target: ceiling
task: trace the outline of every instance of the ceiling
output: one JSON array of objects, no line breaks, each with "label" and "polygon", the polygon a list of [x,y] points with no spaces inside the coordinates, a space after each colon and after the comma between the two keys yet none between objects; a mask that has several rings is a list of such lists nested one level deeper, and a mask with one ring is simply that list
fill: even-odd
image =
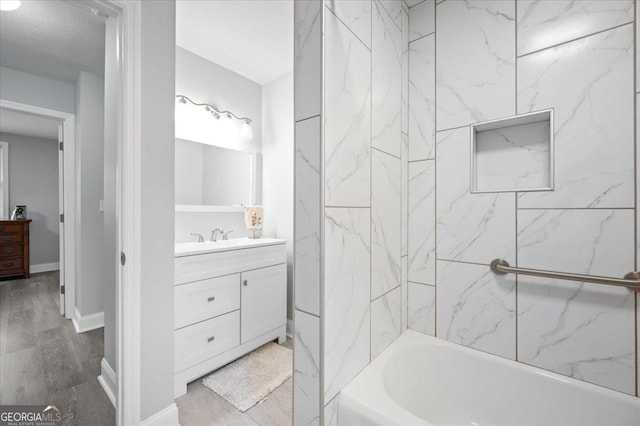
[{"label": "ceiling", "polygon": [[293,0],[219,0],[213,1],[191,0],[178,0],[176,4],[176,44],[181,47],[260,84],[269,82],[293,69]]},{"label": "ceiling", "polygon": [[3,108],[0,108],[0,133],[10,133],[18,135],[49,139],[58,140],[58,126],[60,120],[44,117],[38,115],[20,112]]},{"label": "ceiling", "polygon": [[41,76],[74,83],[81,70],[100,76],[104,75],[104,49],[105,31],[104,18],[93,14],[89,10],[58,0],[22,0],[22,6],[14,11],[0,11],[0,65]]}]

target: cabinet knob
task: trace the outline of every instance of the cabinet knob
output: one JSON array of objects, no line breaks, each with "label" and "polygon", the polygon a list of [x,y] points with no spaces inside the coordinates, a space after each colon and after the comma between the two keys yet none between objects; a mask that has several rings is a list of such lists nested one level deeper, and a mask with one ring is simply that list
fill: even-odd
[{"label": "cabinet knob", "polygon": [[215,338],[216,337],[212,336],[208,338],[208,341],[209,343],[215,340]]},{"label": "cabinet knob", "polygon": [[244,280],[243,283],[244,286],[247,286],[248,284],[248,280]]},{"label": "cabinet knob", "polygon": [[212,297],[208,297],[208,302],[213,302],[215,300],[215,296],[210,296]]}]

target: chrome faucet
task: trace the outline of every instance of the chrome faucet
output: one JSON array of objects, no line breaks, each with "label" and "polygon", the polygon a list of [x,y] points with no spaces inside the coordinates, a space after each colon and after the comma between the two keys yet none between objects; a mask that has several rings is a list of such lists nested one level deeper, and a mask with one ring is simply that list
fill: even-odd
[{"label": "chrome faucet", "polygon": [[219,233],[224,236],[224,231],[223,229],[218,227],[213,230],[211,234],[211,238],[210,241],[212,242],[216,242],[218,233]]},{"label": "chrome faucet", "polygon": [[234,230],[230,230],[230,231],[223,233],[223,240],[226,240],[224,241],[228,240],[228,234],[232,233],[233,231]]},{"label": "chrome faucet", "polygon": [[203,243],[205,241],[203,235],[198,233],[191,233],[192,236],[197,236],[198,238],[198,243]]}]

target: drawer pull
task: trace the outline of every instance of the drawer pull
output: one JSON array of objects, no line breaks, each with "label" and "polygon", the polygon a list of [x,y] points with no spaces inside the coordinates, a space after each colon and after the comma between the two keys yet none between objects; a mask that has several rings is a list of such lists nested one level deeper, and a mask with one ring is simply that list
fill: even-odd
[{"label": "drawer pull", "polygon": [[215,296],[208,297],[208,302],[213,302],[215,300]]},{"label": "drawer pull", "polygon": [[215,338],[216,337],[212,336],[207,339],[209,343],[215,340]]},{"label": "drawer pull", "polygon": [[4,236],[3,241],[8,242],[13,241],[13,237],[5,237]]},{"label": "drawer pull", "polygon": [[248,280],[244,280],[243,283],[243,284],[245,287],[248,286]]},{"label": "drawer pull", "polygon": [[13,250],[9,249],[4,249],[3,254],[13,254],[14,252]]},{"label": "drawer pull", "polygon": [[3,263],[3,266],[6,267],[10,267],[14,265],[14,263],[12,262],[7,262]]}]

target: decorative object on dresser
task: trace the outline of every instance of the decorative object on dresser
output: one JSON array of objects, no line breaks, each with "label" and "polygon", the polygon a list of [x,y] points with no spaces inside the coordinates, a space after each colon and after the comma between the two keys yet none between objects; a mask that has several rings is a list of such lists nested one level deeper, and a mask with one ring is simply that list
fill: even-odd
[{"label": "decorative object on dresser", "polygon": [[31,220],[10,220],[8,221],[0,221],[0,278],[9,277],[20,277],[30,278],[29,257],[29,228]]},{"label": "decorative object on dresser", "polygon": [[249,238],[255,239],[260,237],[256,235],[256,231],[262,229],[263,215],[263,211],[262,206],[245,206],[245,225],[248,230],[253,230],[253,236]]}]

